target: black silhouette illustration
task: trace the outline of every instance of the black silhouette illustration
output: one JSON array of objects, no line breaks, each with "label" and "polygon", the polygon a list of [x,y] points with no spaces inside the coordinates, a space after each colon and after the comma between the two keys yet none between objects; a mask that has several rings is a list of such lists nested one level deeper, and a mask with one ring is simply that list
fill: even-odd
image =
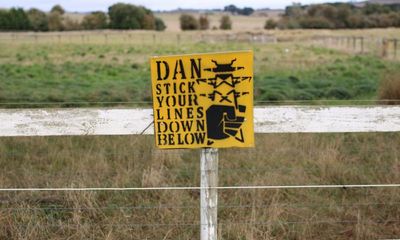
[{"label": "black silhouette illustration", "polygon": [[[243,122],[244,122],[245,118],[241,116],[237,116],[236,110],[233,106],[219,105],[212,105],[207,109],[206,114],[207,130],[207,134],[209,139],[220,140],[228,138],[233,137],[239,141],[244,143],[243,132],[241,128]],[[240,105],[238,109],[240,113],[244,113],[247,107]]]},{"label": "black silhouette illustration", "polygon": [[[215,68],[207,68],[204,70],[215,74],[212,78],[197,79],[198,84],[204,83],[213,87],[213,92],[201,93],[200,96],[210,99],[214,104],[209,107],[206,111],[207,135],[209,140],[207,145],[212,145],[214,140],[222,140],[232,137],[240,142],[244,142],[244,139],[242,126],[245,120],[244,116],[246,111],[246,107],[239,104],[238,99],[243,96],[250,94],[249,92],[243,92],[237,91],[236,86],[245,81],[252,81],[252,76],[238,76],[234,73],[244,69],[244,67],[234,65],[237,59],[236,58],[227,63],[220,63],[214,60],[211,62],[215,64]],[[225,85],[228,87],[229,91],[222,92],[219,88]]]}]

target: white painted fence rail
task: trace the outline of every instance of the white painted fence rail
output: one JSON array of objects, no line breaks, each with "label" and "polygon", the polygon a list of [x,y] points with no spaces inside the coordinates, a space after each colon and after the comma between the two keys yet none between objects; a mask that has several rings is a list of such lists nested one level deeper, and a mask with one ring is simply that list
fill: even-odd
[{"label": "white painted fence rail", "polygon": [[[120,135],[153,134],[153,129],[151,125],[153,118],[151,109],[80,109],[0,109],[0,136],[50,136],[73,135]],[[255,133],[323,133],[346,132],[393,132],[400,131],[400,106],[370,106],[338,107],[288,106],[269,106],[254,108],[255,128]]]}]

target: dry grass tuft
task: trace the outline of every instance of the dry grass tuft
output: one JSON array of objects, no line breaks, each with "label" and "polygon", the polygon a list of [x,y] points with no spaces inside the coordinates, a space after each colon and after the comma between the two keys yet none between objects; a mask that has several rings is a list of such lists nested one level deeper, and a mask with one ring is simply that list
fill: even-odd
[{"label": "dry grass tuft", "polygon": [[381,103],[392,105],[396,105],[400,104],[400,70],[394,70],[396,71],[391,71],[385,74],[382,79],[380,83],[379,94],[379,100],[383,102]]}]

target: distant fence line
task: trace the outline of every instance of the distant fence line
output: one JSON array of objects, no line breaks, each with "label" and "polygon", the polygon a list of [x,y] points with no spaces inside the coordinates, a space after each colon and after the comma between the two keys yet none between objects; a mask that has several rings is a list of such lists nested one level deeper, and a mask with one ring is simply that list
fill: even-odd
[{"label": "distant fence line", "polygon": [[166,32],[160,33],[156,32],[136,31],[113,31],[105,30],[103,31],[81,32],[77,31],[69,32],[44,33],[30,32],[6,32],[0,33],[0,44],[5,42],[20,43],[71,43],[94,44],[106,44],[119,43],[148,45],[155,44],[181,44],[186,42],[193,43],[203,42],[208,43],[241,42],[247,43],[268,44],[282,42],[299,42],[341,50],[348,51],[355,54],[373,54],[383,58],[394,59],[398,59],[399,55],[398,51],[399,43],[399,39],[395,38],[382,38],[358,36],[324,36],[317,35],[305,38],[299,38],[278,36],[267,32],[214,32],[210,31],[198,32]]},{"label": "distant fence line", "polygon": [[398,55],[398,47],[399,39],[395,38],[378,38],[358,36],[313,36],[313,42],[322,46],[332,48],[351,51],[354,53],[362,54],[367,53],[373,54],[383,58],[397,59]]},{"label": "distant fence line", "polygon": [[39,33],[33,32],[23,33],[25,32],[0,33],[0,42],[26,42],[41,43],[45,42],[60,43],[76,42],[83,43],[102,43],[106,44],[111,43],[127,43],[158,44],[175,42],[179,44],[185,42],[206,42],[210,43],[223,42],[240,42],[263,43],[274,43],[278,41],[274,35],[261,32],[240,32],[236,33],[228,32],[199,32],[195,34],[192,32],[163,33],[139,31],[106,31],[78,32],[74,31],[74,32]]}]

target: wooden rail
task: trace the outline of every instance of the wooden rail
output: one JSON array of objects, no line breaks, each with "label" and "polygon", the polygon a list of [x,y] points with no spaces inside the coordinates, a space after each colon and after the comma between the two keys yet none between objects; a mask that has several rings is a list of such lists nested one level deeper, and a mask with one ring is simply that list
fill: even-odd
[{"label": "wooden rail", "polygon": [[[0,136],[50,136],[73,135],[120,135],[153,134],[152,122],[153,118],[151,109],[80,109],[0,109]],[[400,106],[330,107],[290,106],[271,106],[267,107],[258,107],[254,108],[255,133],[314,133],[355,132],[391,132],[400,131]]]}]

